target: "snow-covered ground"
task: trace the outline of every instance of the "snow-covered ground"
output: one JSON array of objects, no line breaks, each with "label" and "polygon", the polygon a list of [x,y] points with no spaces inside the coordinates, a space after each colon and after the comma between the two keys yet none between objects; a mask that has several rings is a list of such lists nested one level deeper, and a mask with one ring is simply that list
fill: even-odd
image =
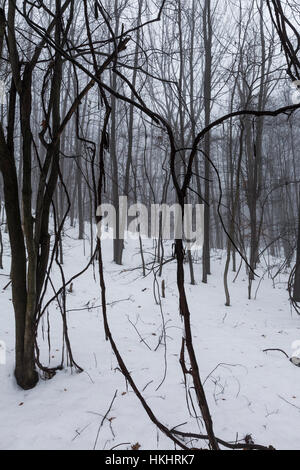
[{"label": "snow-covered ground", "polygon": [[[300,369],[291,364],[280,352],[263,353],[264,348],[281,348],[292,356],[292,343],[300,339],[300,319],[290,308],[286,287],[287,275],[277,276],[274,285],[267,275],[261,283],[255,300],[247,301],[247,277],[243,268],[236,282],[232,283],[235,274],[230,273],[231,308],[225,307],[223,284],[224,254],[213,253],[212,274],[207,285],[200,283],[201,264],[194,265],[198,283],[195,287],[187,284],[188,298],[192,315],[195,346],[217,437],[233,442],[250,434],[256,443],[273,446],[278,449],[300,449]],[[101,308],[85,309],[101,304],[97,269],[90,268],[85,274],[74,282],[73,291],[67,298],[69,329],[75,359],[84,370],[82,374],[71,374],[69,369],[59,372],[50,382],[41,380],[35,390],[24,392],[16,386],[13,375],[14,359],[14,323],[10,288],[3,290],[8,281],[7,277],[0,275],[0,340],[5,340],[7,347],[7,364],[0,366],[0,449],[112,449],[115,445],[119,449],[129,449],[138,442],[142,449],[174,449],[173,443],[160,433],[150,421],[138,400],[123,378],[109,344],[105,341]],[[123,268],[117,267],[111,261],[111,241],[104,241],[104,251],[109,321],[114,337],[137,384],[158,418],[171,428],[185,423],[180,430],[205,432],[201,421],[190,417],[179,359],[181,343],[182,325],[178,313],[175,263],[166,264],[162,277],[166,283],[166,299],[162,299],[162,311],[155,302],[153,292],[153,274],[143,278],[140,269],[128,271],[141,264],[137,243],[127,242]],[[76,232],[70,229],[65,238],[65,270],[67,278],[81,270],[88,260],[83,253],[83,242],[76,240]],[[54,304],[50,310],[51,334],[51,365],[59,364],[61,352],[61,318]],[[5,255],[3,275],[9,273],[8,242],[5,237]],[[162,331],[163,316],[168,340],[157,348]],[[47,344],[39,337],[44,360],[47,365]],[[117,390],[117,396],[102,426],[102,421]],[[149,252],[152,245],[148,242],[145,249]],[[166,376],[164,381],[165,369],[165,353],[167,360]],[[59,275],[55,284],[59,288]],[[259,284],[255,281],[254,292]]]}]

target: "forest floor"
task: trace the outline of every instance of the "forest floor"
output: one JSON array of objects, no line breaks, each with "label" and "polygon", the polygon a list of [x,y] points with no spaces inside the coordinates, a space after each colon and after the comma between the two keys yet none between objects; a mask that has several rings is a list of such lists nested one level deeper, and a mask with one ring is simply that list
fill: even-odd
[{"label": "forest floor", "polygon": [[[194,343],[217,437],[233,442],[250,434],[256,444],[271,445],[278,449],[300,449],[300,369],[296,367],[280,352],[263,353],[265,348],[281,348],[292,356],[292,343],[300,339],[300,319],[290,308],[287,289],[288,274],[277,275],[274,285],[262,265],[258,271],[264,278],[259,287],[255,300],[247,301],[247,278],[244,266],[234,284],[234,273],[229,273],[232,307],[225,307],[223,280],[225,253],[213,251],[212,270],[208,286],[201,283],[201,263],[195,264],[197,286],[186,285],[192,319]],[[102,304],[96,266],[94,275],[92,267],[73,284],[73,292],[67,295],[69,329],[74,358],[85,371],[80,374],[73,373],[67,368],[48,381],[41,380],[34,390],[25,392],[18,388],[14,380],[14,323],[10,287],[2,291],[9,279],[2,274],[9,274],[9,245],[5,237],[4,269],[0,277],[0,340],[6,341],[8,362],[0,367],[0,449],[112,449],[130,449],[138,443],[141,449],[173,449],[174,445],[152,424],[132,390],[128,388],[104,334],[101,308],[86,309]],[[171,428],[181,425],[180,430],[199,432],[205,432],[201,420],[191,417],[187,401],[179,359],[182,333],[182,324],[178,312],[175,262],[165,265],[162,277],[166,284],[166,298],[162,300],[162,310],[156,305],[153,293],[153,273],[143,279],[141,269],[130,270],[141,265],[137,242],[126,243],[123,268],[111,263],[112,241],[104,241],[104,252],[109,322],[116,342],[134,379],[159,420]],[[71,229],[66,231],[64,268],[67,279],[84,267],[89,257],[83,253],[83,242],[76,240],[76,232]],[[51,341],[51,365],[59,365],[62,347],[61,317],[56,305],[52,305],[49,313]],[[48,365],[47,318],[43,322],[45,342],[40,334],[39,340],[44,364]],[[161,340],[163,321],[166,329],[166,345]],[[148,260],[151,255],[152,242],[146,242]],[[60,287],[60,276],[54,272],[55,287]],[[191,447],[206,447],[205,443],[193,441]],[[107,416],[103,420],[117,390],[117,395]],[[259,284],[260,278],[254,282],[254,294]],[[188,265],[185,275],[189,281]],[[189,388],[190,396],[193,397],[193,389]],[[276,266],[269,272],[276,273]],[[90,250],[86,240],[85,249]]]}]

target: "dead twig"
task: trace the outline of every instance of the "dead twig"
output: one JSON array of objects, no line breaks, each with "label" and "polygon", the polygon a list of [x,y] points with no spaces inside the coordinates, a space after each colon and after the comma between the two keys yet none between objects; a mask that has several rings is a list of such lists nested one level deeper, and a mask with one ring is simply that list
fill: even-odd
[{"label": "dead twig", "polygon": [[265,353],[271,351],[278,351],[284,354],[287,358],[288,359],[290,359],[286,352],[281,349],[266,349],[262,351]]},{"label": "dead twig", "polygon": [[93,450],[95,450],[97,445],[98,440],[101,428],[102,427],[104,423],[107,418],[107,417],[111,410],[114,402],[117,396],[118,390],[116,390],[114,396],[106,413],[103,417],[103,418],[98,429],[98,430],[94,445]]}]

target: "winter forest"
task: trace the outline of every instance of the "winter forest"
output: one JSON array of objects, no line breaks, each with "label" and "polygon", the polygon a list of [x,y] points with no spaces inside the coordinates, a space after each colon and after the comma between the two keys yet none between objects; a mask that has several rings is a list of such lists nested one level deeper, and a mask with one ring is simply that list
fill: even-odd
[{"label": "winter forest", "polygon": [[190,451],[207,450],[300,450],[300,161],[300,4],[295,0],[0,0],[0,450]]}]

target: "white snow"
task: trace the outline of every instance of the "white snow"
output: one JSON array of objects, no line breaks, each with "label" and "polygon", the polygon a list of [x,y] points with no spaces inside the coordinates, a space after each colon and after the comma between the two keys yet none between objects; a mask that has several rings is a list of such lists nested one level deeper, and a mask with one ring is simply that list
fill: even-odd
[{"label": "white snow", "polygon": [[[212,273],[207,286],[201,283],[201,263],[195,265],[197,286],[188,285],[189,273],[186,266],[187,290],[193,325],[194,342],[217,437],[233,442],[251,434],[255,443],[273,446],[278,449],[300,449],[300,370],[279,352],[262,353],[265,348],[280,348],[293,355],[292,344],[300,339],[300,319],[290,308],[287,289],[288,273],[277,277],[274,284],[266,275],[259,288],[256,300],[247,301],[247,277],[243,268],[236,282],[232,283],[235,273],[229,272],[232,307],[225,307],[223,285],[224,253],[213,252]],[[50,381],[41,380],[34,390],[23,392],[14,382],[14,322],[10,287],[2,291],[10,278],[0,275],[0,341],[6,341],[8,362],[0,367],[0,449],[93,449],[99,432],[96,449],[129,449],[138,442],[142,449],[174,449],[173,443],[158,431],[151,422],[131,389],[127,387],[109,343],[105,341],[101,308],[68,312],[69,330],[74,358],[85,371],[81,374],[72,373],[67,367]],[[164,377],[164,359],[165,349],[162,343],[155,352],[162,330],[162,314],[153,297],[153,275],[142,278],[141,270],[127,271],[141,265],[137,242],[126,243],[124,266],[120,268],[112,263],[112,242],[104,241],[105,271],[109,320],[115,340],[134,379],[158,418],[171,428],[186,423],[181,430],[205,433],[203,424],[189,415],[179,358],[182,333],[182,325],[178,312],[175,261],[166,265],[162,277],[166,283],[166,299],[162,299],[162,308],[166,329],[167,374],[164,383],[157,389]],[[73,293],[67,295],[67,309],[78,309],[102,304],[96,265],[94,280],[92,268],[74,282]],[[83,243],[76,239],[76,232],[70,228],[65,239],[65,270],[67,279],[84,267],[88,258],[83,253]],[[61,346],[61,317],[54,303],[50,309],[51,335],[51,365],[60,363]],[[5,254],[3,274],[8,274],[10,268],[8,240],[5,236]],[[48,365],[47,344],[39,336],[44,364]],[[105,422],[98,430],[117,389],[117,396]],[[205,447],[206,443],[193,441],[191,447]],[[55,286],[60,287],[59,274],[54,271]],[[134,324],[149,348],[143,343],[130,321]],[[152,242],[144,242],[148,253],[152,247]],[[43,323],[47,334],[46,317]],[[256,280],[254,287],[254,294],[258,284]],[[264,274],[262,266],[258,274]]]}]

